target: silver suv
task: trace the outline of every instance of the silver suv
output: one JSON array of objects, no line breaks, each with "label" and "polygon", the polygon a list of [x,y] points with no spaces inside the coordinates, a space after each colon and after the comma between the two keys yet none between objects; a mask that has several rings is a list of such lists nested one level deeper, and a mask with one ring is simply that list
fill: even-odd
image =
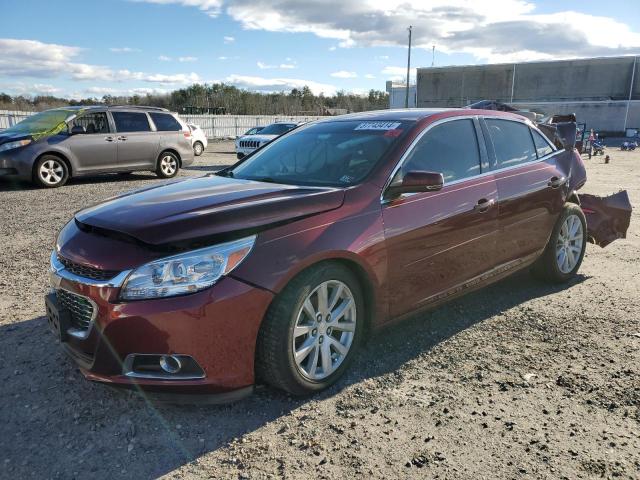
[{"label": "silver suv", "polygon": [[70,177],[110,172],[127,173],[140,170],[150,170],[162,178],[173,178],[180,168],[192,164],[194,157],[188,126],[175,114],[161,108],[129,106],[83,106],[52,109],[35,114],[10,128],[0,132],[0,177],[5,177],[29,180],[44,187],[58,187],[64,185]]}]

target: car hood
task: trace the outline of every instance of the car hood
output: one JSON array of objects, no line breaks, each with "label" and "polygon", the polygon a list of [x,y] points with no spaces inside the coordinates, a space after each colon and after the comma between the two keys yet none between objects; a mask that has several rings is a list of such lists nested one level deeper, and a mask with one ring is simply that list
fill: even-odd
[{"label": "car hood", "polygon": [[210,175],[198,178],[181,180],[132,192],[113,198],[77,213],[75,218],[80,228],[104,234],[116,232],[150,245],[191,248],[196,244],[211,243],[231,234],[250,234],[276,225],[341,207],[344,199],[344,191],[340,189],[297,186],[258,182]]},{"label": "car hood", "polygon": [[0,130],[0,145],[9,142],[32,138],[32,135],[24,133],[4,133]]}]

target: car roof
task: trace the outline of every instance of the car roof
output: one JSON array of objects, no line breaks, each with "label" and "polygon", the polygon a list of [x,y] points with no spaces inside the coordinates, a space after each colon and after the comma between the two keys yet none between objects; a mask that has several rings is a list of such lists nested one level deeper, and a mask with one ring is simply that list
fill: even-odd
[{"label": "car roof", "polygon": [[365,121],[379,121],[402,120],[416,121],[421,120],[429,116],[449,111],[457,111],[462,109],[447,108],[413,108],[409,109],[394,109],[370,111],[347,114],[329,118],[334,120]]},{"label": "car roof", "polygon": [[72,106],[58,107],[50,110],[57,110],[74,111],[94,109],[124,110],[136,110],[165,112],[172,113],[167,109],[159,107],[144,106],[134,105],[87,105],[85,106]]}]

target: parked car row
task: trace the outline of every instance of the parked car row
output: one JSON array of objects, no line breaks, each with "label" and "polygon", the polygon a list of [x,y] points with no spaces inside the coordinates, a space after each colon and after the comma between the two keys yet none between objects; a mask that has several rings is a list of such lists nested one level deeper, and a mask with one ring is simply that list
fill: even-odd
[{"label": "parked car row", "polygon": [[235,141],[236,155],[239,160],[272,141],[279,136],[285,134],[300,125],[298,123],[286,122],[276,122],[264,127],[255,127],[246,132],[244,136],[239,137]]},{"label": "parked car row", "polygon": [[[115,386],[142,389],[157,395],[207,394],[222,402],[248,394],[259,380],[300,396],[328,388],[344,374],[367,333],[529,267],[538,278],[563,283],[575,277],[584,256],[587,239],[603,242],[624,236],[630,215],[616,200],[619,218],[612,220],[612,209],[597,198],[589,198],[590,214],[604,229],[589,228],[576,191],[587,181],[584,165],[575,148],[575,125],[568,129],[560,149],[528,119],[516,114],[493,111],[411,109],[353,114],[305,124],[273,124],[255,136],[258,144],[236,144],[245,157],[229,168],[199,178],[181,179],[117,197],[81,211],[61,230],[50,258],[52,291],[45,298],[48,320],[59,341],[89,379]],[[116,109],[104,111],[101,137],[120,135]],[[144,112],[151,131],[159,130],[151,112]],[[86,138],[87,133],[62,137],[65,141]],[[167,151],[159,139],[157,151]],[[127,128],[144,123],[142,117]],[[71,133],[77,125],[67,120]]]},{"label": "parked car row", "polygon": [[31,181],[43,187],[58,187],[63,185],[72,177],[110,172],[125,173],[141,170],[154,171],[160,178],[173,178],[182,167],[190,165],[194,159],[194,151],[200,155],[206,146],[206,139],[199,128],[187,125],[178,115],[161,108],[126,106],[61,107],[32,115],[10,128],[0,132],[0,176]]}]

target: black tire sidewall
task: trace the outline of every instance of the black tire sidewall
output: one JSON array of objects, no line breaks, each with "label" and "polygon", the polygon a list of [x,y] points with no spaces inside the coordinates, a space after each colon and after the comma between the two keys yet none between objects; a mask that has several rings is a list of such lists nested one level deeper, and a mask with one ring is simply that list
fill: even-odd
[{"label": "black tire sidewall", "polygon": [[[34,183],[41,187],[46,188],[57,188],[65,185],[69,178],[69,169],[65,161],[59,157],[54,155],[43,155],[35,164],[33,175]],[[55,184],[49,184],[45,182],[40,178],[39,171],[41,166],[48,160],[53,160],[61,164],[64,172],[63,177],[61,181]]]},{"label": "black tire sidewall", "polygon": [[[567,204],[555,225],[547,247],[548,251],[546,255],[547,259],[545,267],[551,269],[552,279],[561,282],[565,282],[575,276],[581,265],[586,251],[587,235],[587,231],[586,220],[584,214],[578,205]],[[557,264],[556,253],[556,245],[562,226],[568,217],[574,215],[578,217],[582,225],[583,232],[582,247],[579,259],[573,269],[567,273],[562,272]]]},{"label": "black tire sidewall", "polygon": [[[204,146],[201,142],[197,141],[194,144],[194,155],[199,156],[201,156],[204,151]],[[200,152],[197,151],[198,147],[200,148]]]},{"label": "black tire sidewall", "polygon": [[[156,174],[160,177],[166,179],[172,178],[176,176],[180,169],[180,162],[178,158],[174,153],[165,151],[160,154],[158,158],[157,163]],[[171,175],[167,175],[162,171],[161,166],[161,161],[163,157],[169,155],[176,161],[176,168],[175,172]]]}]

